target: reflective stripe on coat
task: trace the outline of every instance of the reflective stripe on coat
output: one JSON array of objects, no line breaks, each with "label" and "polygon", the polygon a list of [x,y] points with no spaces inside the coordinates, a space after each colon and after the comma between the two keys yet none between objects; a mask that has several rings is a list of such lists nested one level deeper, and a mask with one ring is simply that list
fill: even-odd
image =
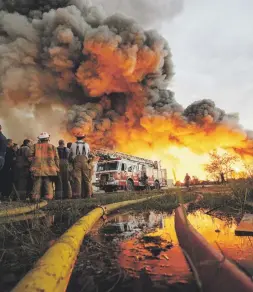
[{"label": "reflective stripe on coat", "polygon": [[29,156],[31,160],[31,169],[30,169],[33,176],[57,176],[57,172],[59,172],[59,158],[57,150],[55,146],[51,144],[47,143],[38,143],[32,146]]}]

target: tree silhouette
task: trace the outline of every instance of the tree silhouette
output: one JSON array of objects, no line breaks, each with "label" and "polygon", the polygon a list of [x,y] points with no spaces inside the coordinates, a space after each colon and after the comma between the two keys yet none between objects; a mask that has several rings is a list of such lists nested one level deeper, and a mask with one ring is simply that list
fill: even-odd
[{"label": "tree silhouette", "polygon": [[217,151],[213,151],[209,153],[210,161],[210,162],[204,165],[204,169],[209,175],[212,179],[219,181],[221,179],[222,181],[222,176],[224,176],[224,180],[230,178],[233,172],[233,165],[239,160],[238,156],[232,155],[228,153],[223,154],[219,155]]}]

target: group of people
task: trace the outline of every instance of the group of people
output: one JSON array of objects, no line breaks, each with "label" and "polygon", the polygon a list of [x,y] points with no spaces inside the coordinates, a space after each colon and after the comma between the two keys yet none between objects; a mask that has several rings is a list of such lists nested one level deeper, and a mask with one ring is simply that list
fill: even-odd
[{"label": "group of people", "polygon": [[75,143],[69,143],[65,146],[64,140],[60,140],[57,148],[50,142],[50,135],[46,132],[41,133],[38,137],[37,143],[33,143],[33,141],[28,139],[24,140],[20,148],[10,139],[6,139],[2,132],[2,128],[0,125],[0,192],[2,198],[8,198],[13,195],[21,199],[29,199],[36,201],[43,197],[48,200],[52,200],[55,197],[59,199],[66,198],[70,198],[93,197],[92,176],[94,172],[94,166],[95,156],[91,155],[89,144],[85,142],[85,133],[77,133]]}]

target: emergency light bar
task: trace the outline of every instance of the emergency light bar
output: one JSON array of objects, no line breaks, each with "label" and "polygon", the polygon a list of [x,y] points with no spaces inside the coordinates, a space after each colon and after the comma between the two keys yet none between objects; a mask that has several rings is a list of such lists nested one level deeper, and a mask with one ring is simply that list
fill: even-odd
[{"label": "emergency light bar", "polygon": [[115,157],[104,156],[100,156],[99,161],[108,161],[117,160],[121,160],[121,158],[119,157],[113,158]]},{"label": "emergency light bar", "polygon": [[138,157],[132,155],[124,154],[126,153],[117,152],[105,149],[94,149],[93,151],[95,155],[99,156],[100,158],[103,157],[102,161],[103,160],[106,160],[105,157],[109,160],[121,160],[122,158],[137,162],[144,163],[151,165],[156,168],[157,167],[158,169],[158,165],[157,161],[153,161],[151,160]]}]

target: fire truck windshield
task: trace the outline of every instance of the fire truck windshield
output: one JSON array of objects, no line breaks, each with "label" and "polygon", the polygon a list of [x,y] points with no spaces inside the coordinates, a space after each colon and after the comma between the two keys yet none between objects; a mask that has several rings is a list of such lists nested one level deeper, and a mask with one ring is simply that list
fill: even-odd
[{"label": "fire truck windshield", "polygon": [[118,164],[120,163],[116,162],[108,162],[104,163],[98,163],[97,168],[97,172],[108,171],[117,170],[118,168]]}]

